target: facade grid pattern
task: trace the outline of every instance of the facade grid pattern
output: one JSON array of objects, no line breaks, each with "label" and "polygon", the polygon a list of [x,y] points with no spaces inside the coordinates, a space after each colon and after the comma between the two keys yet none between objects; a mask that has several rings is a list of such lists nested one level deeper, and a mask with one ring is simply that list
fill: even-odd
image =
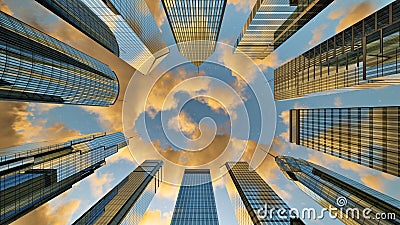
[{"label": "facade grid pattern", "polygon": [[[278,225],[305,224],[297,218],[290,218],[288,206],[263,179],[259,176],[257,172],[252,169],[247,162],[229,162],[225,164],[228,173],[226,176],[227,190],[235,211],[236,217],[240,225],[251,225],[255,224],[264,225]],[[286,209],[286,218],[279,217],[277,211],[273,211],[272,215],[267,213],[273,208],[278,209]],[[257,212],[262,208],[267,214],[265,218],[260,218]],[[264,209],[266,205],[268,209]]]},{"label": "facade grid pattern", "polygon": [[196,66],[200,66],[208,57],[214,53],[220,30],[227,0],[195,0],[191,1],[181,0],[162,0],[174,37],[180,52],[184,56]]},{"label": "facade grid pattern", "polygon": [[399,162],[400,158],[399,140],[400,122],[400,107],[373,107],[318,109],[304,109],[292,110],[290,113],[290,141],[297,144],[368,167],[396,176],[400,176],[400,166]]},{"label": "facade grid pattern", "polygon": [[57,145],[54,145],[8,155],[0,156],[0,224],[7,224],[17,219],[33,210],[72,187],[72,185],[80,181],[91,174],[105,163],[105,158],[114,154],[121,148],[127,146],[127,141],[122,133],[104,134],[90,135],[82,138]]},{"label": "facade grid pattern", "polygon": [[72,224],[76,225],[109,224],[134,225],[138,225],[147,209],[162,181],[162,168],[163,162],[158,160],[146,160],[116,186],[77,220]]},{"label": "facade grid pattern", "polygon": [[[343,216],[348,209],[356,209],[360,211],[360,216],[349,216],[337,217],[345,224],[363,224],[367,225],[371,224],[400,224],[399,216],[400,210],[400,201],[399,201],[363,185],[350,179],[325,168],[301,159],[296,159],[291,157],[279,156],[275,160],[281,170],[287,178],[291,180],[304,192],[323,207],[328,209],[333,207],[343,211]],[[366,219],[361,214],[367,208],[371,210],[369,215],[372,217],[378,213],[395,213],[397,219],[380,220],[380,218]],[[348,203],[344,206],[337,206],[337,199],[340,197],[345,197]]]},{"label": "facade grid pattern", "polygon": [[135,32],[128,22],[114,9],[112,5],[108,6],[107,3],[102,0],[80,0],[92,10],[101,20],[105,22],[107,26],[111,29],[117,40],[119,47],[120,58],[136,69],[143,73],[143,74],[147,74],[155,60],[155,56],[153,54],[149,49],[142,41],[139,36]]},{"label": "facade grid pattern", "polygon": [[263,59],[273,52],[276,49],[330,4],[334,0],[298,0],[294,1],[290,0],[257,0],[242,31],[235,44],[236,49],[246,54],[250,57],[256,59]]},{"label": "facade grid pattern", "polygon": [[118,80],[115,74],[108,66],[93,58],[73,48],[0,11],[0,30],[2,35],[0,37],[0,99],[5,100],[11,100],[30,101],[54,103],[63,103],[85,105],[107,106],[113,104],[116,100],[119,90]]},{"label": "facade grid pattern", "polygon": [[212,183],[209,170],[192,170],[186,169],[183,177],[181,186],[178,194],[178,198],[175,206],[171,222],[171,225],[219,225]]},{"label": "facade grid pattern", "polygon": [[35,0],[39,3],[66,21],[85,34],[116,55],[119,56],[119,49],[117,41],[114,35],[108,26],[93,12],[80,0],[73,1],[65,0]]},{"label": "facade grid pattern", "polygon": [[398,75],[400,71],[400,65],[399,61],[400,53],[400,1],[398,0],[392,3],[332,37],[276,69],[274,73],[274,88],[275,100],[282,100],[302,97],[308,95],[330,90],[330,92],[351,90],[385,86],[400,83]]}]

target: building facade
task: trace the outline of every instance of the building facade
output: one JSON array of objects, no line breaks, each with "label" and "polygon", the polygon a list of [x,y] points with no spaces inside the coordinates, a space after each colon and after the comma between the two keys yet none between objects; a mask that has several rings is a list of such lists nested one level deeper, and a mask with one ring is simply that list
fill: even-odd
[{"label": "building facade", "polygon": [[101,199],[77,220],[72,224],[75,225],[110,224],[133,225],[138,225],[142,218],[162,181],[162,168],[163,162],[159,160],[146,160]]},{"label": "building facade", "polygon": [[109,27],[88,7],[82,1],[78,0],[74,1],[62,0],[35,0],[39,3],[66,21],[80,31],[88,36],[95,41],[119,57],[119,49],[117,41],[113,33]]},{"label": "building facade", "polygon": [[378,87],[400,83],[400,79],[398,75],[400,71],[400,53],[399,49],[400,45],[399,39],[400,31],[400,1],[397,0],[346,29],[276,69],[274,73],[274,92],[275,100],[282,100],[301,97],[329,90],[331,91],[340,91]]},{"label": "building facade", "polygon": [[91,174],[98,168],[105,164],[105,158],[117,153],[119,149],[127,145],[127,141],[122,133],[104,134],[106,133],[97,133],[63,143],[46,146],[26,151],[15,151],[15,153],[0,156],[0,224],[8,224],[28,213],[69,189],[75,184]]},{"label": "building facade", "polygon": [[25,101],[68,104],[103,106],[109,106],[115,102],[119,93],[119,85],[118,80],[115,74],[108,66],[93,58],[77,50],[2,12],[0,12],[0,100]]},{"label": "building facade", "polygon": [[[277,156],[276,162],[286,177],[291,180],[304,192],[326,209],[332,208],[336,208],[337,211],[333,211],[344,224],[400,224],[400,201],[399,201],[363,185],[350,179],[325,168],[301,159],[296,159],[291,157],[281,156]],[[395,218],[382,219],[374,216],[383,213],[389,214],[394,212]],[[370,212],[366,215],[372,217],[369,219],[364,217],[363,213],[366,209]],[[343,212],[342,216],[338,211]]]},{"label": "building facade", "polygon": [[209,169],[186,169],[184,173],[181,185],[171,221],[171,225],[217,225],[219,224],[211,177]]},{"label": "building facade", "polygon": [[316,109],[296,109],[290,111],[290,130],[289,135],[290,142],[340,158],[365,166],[396,176],[400,176],[400,166],[399,162],[400,156],[399,142],[400,120],[400,107],[392,106],[394,107],[372,107],[338,108]]},{"label": "building facade", "polygon": [[180,53],[195,65],[200,66],[208,57],[214,53],[220,30],[224,14],[227,1],[225,0],[195,0],[191,1],[181,0],[162,0],[163,5],[174,37]]},{"label": "building facade", "polygon": [[246,54],[253,59],[263,59],[270,54],[305,25],[330,4],[334,0],[257,0],[242,30],[242,31],[235,44],[236,49]]},{"label": "building facade", "polygon": [[87,6],[102,20],[108,25],[113,32],[117,40],[119,46],[120,58],[145,75],[154,67],[169,53],[169,49],[162,39],[160,31],[153,17],[153,15],[148,4],[160,4],[150,0],[123,0],[119,1],[111,0],[80,0]]},{"label": "building facade", "polygon": [[[252,169],[247,162],[229,162],[225,164],[224,173],[226,167],[225,183],[239,225],[252,225],[256,224],[261,225],[288,224],[299,225],[304,224],[301,220],[294,216],[289,215],[290,209],[287,205],[263,179],[259,176],[257,172]],[[270,214],[272,208],[279,209],[286,209],[285,214],[279,216],[277,210],[271,212]]]}]

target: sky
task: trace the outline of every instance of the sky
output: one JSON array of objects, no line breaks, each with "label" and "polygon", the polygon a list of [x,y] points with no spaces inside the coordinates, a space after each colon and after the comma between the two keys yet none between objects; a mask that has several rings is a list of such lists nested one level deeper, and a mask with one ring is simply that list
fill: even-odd
[{"label": "sky", "polygon": [[[149,157],[165,159],[164,181],[154,198],[140,225],[169,224],[172,214],[184,168],[199,167],[211,168],[218,212],[221,225],[233,225],[237,223],[224,183],[219,177],[218,169],[225,160],[245,159],[251,161],[254,152],[260,149],[267,149],[272,144],[270,152],[276,155],[288,155],[308,160],[355,180],[399,200],[400,194],[397,190],[400,184],[399,178],[389,175],[312,150],[288,143],[288,110],[296,108],[371,106],[398,106],[400,99],[392,97],[400,90],[397,86],[310,97],[276,102],[272,102],[273,69],[391,2],[390,0],[371,1],[351,0],[336,0],[267,58],[252,62],[244,57],[233,55],[230,46],[234,44],[254,4],[255,0],[228,0],[216,52],[199,69],[184,60],[176,49],[174,39],[161,5],[156,2],[152,11],[164,40],[171,48],[171,53],[151,74],[145,75],[140,74],[127,64],[32,0],[0,0],[0,9],[94,57],[110,66],[118,76],[121,86],[121,93],[116,104],[107,108],[80,106],[25,103],[21,102],[0,102],[1,148],[28,143],[52,140],[66,140],[79,135],[102,131],[109,132],[124,130],[128,137],[132,137],[129,146],[106,160],[106,164],[86,179],[76,184],[69,190],[14,223],[20,224],[69,224],[73,222],[132,171],[142,161]],[[292,182],[286,179],[276,165],[273,158],[264,154],[255,154],[253,163],[262,177],[290,207],[301,209],[312,207],[320,211],[320,206],[304,193]],[[306,224],[341,224],[340,220],[305,220]]]}]

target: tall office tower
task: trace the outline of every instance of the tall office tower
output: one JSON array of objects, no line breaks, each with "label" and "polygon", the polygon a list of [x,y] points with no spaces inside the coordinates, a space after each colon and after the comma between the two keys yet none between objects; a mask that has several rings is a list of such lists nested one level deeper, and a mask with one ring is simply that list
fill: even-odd
[{"label": "tall office tower", "polygon": [[146,160],[101,199],[76,221],[72,225],[86,225],[119,224],[138,225],[142,218],[162,181],[162,168],[163,162],[158,160]]},{"label": "tall office tower", "polygon": [[[22,146],[18,149],[13,148],[11,153],[0,156],[0,224],[8,224],[33,210],[69,189],[75,184],[91,174],[98,168],[105,164],[105,158],[117,153],[119,149],[127,145],[127,141],[122,133],[104,134],[106,133],[97,133],[63,143],[59,143],[27,150]],[[8,152],[7,150],[0,153]]]},{"label": "tall office tower", "polygon": [[331,90],[330,92],[340,92],[348,90],[361,89],[384,86],[399,83],[400,63],[399,39],[400,29],[400,1],[398,0],[385,7],[318,45],[283,65],[275,70],[274,79],[274,86],[275,100],[282,100],[302,97],[311,94]]},{"label": "tall office tower", "polygon": [[290,111],[290,142],[300,145],[356,163],[396,176],[400,176],[400,141],[399,137],[400,131],[400,107],[395,106],[393,107],[365,107],[345,108],[311,109],[296,109]]},{"label": "tall office tower", "polygon": [[214,53],[219,34],[227,1],[225,0],[194,0],[190,1],[182,0],[162,0],[167,17],[176,42],[179,50],[183,56],[184,56],[196,66],[200,66],[208,57]]},{"label": "tall office tower", "polygon": [[263,59],[270,54],[305,25],[319,13],[329,5],[334,0],[257,0],[255,5],[235,45],[236,49],[246,54],[253,59]]},{"label": "tall office tower", "polygon": [[65,44],[0,11],[0,100],[12,100],[55,103],[87,105],[106,106],[113,104],[116,100],[118,96],[119,88],[118,80],[115,74],[108,66],[93,58]]},{"label": "tall office tower", "polygon": [[[279,156],[275,158],[276,162],[286,177],[291,180],[304,192],[312,198],[323,207],[327,209],[332,208],[336,208],[344,213],[342,215],[337,211],[333,211],[344,224],[400,224],[400,201],[399,201],[363,185],[350,179],[325,168],[301,159],[296,159],[291,157]],[[396,219],[387,218],[386,220],[378,217],[374,218],[374,216],[383,213],[389,215],[389,213],[395,213]],[[363,212],[369,213],[364,215],[372,217],[370,219],[364,217]],[[347,215],[345,214],[347,210]]]},{"label": "tall office tower", "polygon": [[212,183],[211,179],[210,170],[206,169],[186,169],[184,173],[176,204],[174,210],[171,223],[170,225],[201,225],[205,224],[210,225],[219,225]]},{"label": "tall office tower", "polygon": [[108,25],[113,32],[117,40],[119,46],[120,58],[142,73],[146,74],[161,61],[169,53],[169,49],[163,40],[162,41],[161,33],[153,17],[152,10],[152,4],[159,4],[158,2],[147,0],[77,0],[82,2],[87,6],[100,18]]},{"label": "tall office tower", "polygon": [[[290,209],[286,204],[262,178],[251,168],[247,162],[229,162],[225,164],[227,171],[227,175],[225,175],[226,187],[234,209],[239,225],[250,225],[257,224],[261,225],[280,224],[300,224],[298,225],[304,224],[299,218],[290,218],[289,213]],[[278,209],[269,213],[272,208],[279,209],[286,209],[285,213],[278,215]],[[263,215],[260,214],[260,209],[264,210]]]},{"label": "tall office tower", "polygon": [[35,0],[39,3],[66,21],[82,32],[119,57],[119,49],[117,41],[113,33],[109,27],[88,7],[84,3],[79,0],[74,1],[62,0]]}]

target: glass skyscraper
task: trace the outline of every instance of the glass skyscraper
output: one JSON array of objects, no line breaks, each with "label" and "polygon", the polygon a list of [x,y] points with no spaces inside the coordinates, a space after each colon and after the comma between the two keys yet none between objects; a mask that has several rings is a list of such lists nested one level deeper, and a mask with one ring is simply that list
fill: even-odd
[{"label": "glass skyscraper", "polygon": [[162,168],[163,162],[158,160],[146,160],[101,199],[76,221],[72,224],[75,225],[110,224],[133,225],[138,225],[142,218],[162,181]]},{"label": "glass skyscraper", "polygon": [[[287,178],[291,180],[304,192],[312,198],[323,207],[327,209],[331,208],[335,208],[343,212],[343,216],[340,216],[340,213],[336,211],[335,212],[339,219],[345,224],[400,224],[400,201],[399,201],[363,185],[350,179],[325,168],[301,159],[296,159],[291,157],[279,156],[274,159]],[[378,213],[395,213],[396,218],[384,220],[374,216]],[[372,218],[368,219],[363,216],[363,211],[368,208],[370,213],[366,215]],[[356,211],[360,212],[358,217]],[[347,210],[347,216],[345,213]]]},{"label": "glass skyscraper", "polygon": [[334,0],[257,0],[253,9],[251,12],[249,17],[243,28],[242,32],[238,38],[235,45],[236,49],[246,54],[250,57],[256,59],[263,59],[276,49],[299,30],[319,13],[329,5]]},{"label": "glass skyscraper", "polygon": [[[251,168],[247,162],[229,162],[225,164],[227,171],[225,178],[226,187],[238,221],[239,225],[278,225],[288,224],[299,225],[304,224],[299,218],[290,218],[289,214],[290,210],[286,204],[262,178]],[[281,217],[278,216],[278,210],[272,211],[272,214],[268,214],[272,208],[279,209],[286,209],[285,215],[280,213]],[[260,214],[261,210],[265,211],[263,213],[268,212],[265,216]]]},{"label": "glass skyscraper", "polygon": [[69,189],[75,184],[91,174],[98,168],[105,164],[105,158],[117,153],[119,149],[127,145],[127,140],[121,132],[111,134],[97,133],[66,142],[27,150],[22,145],[19,150],[13,149],[14,153],[11,153],[0,155],[0,224],[7,224],[12,222],[33,210]]},{"label": "glass skyscraper", "polygon": [[274,79],[274,92],[275,100],[282,100],[300,97],[329,90],[338,92],[347,90],[362,89],[385,86],[400,83],[400,79],[398,75],[400,72],[400,53],[399,49],[400,45],[400,1],[398,0],[392,3],[325,41],[312,48],[294,59],[291,60],[275,70]]},{"label": "glass skyscraper", "polygon": [[217,225],[219,224],[211,177],[209,169],[186,169],[184,173],[176,204],[174,210],[171,223],[170,225]]},{"label": "glass skyscraper", "polygon": [[117,100],[119,89],[119,85],[118,80],[115,74],[108,66],[93,58],[77,50],[2,12],[0,14],[0,100],[11,100],[84,105],[107,106],[112,104]]},{"label": "glass skyscraper", "polygon": [[113,33],[109,27],[87,6],[83,2],[79,0],[72,1],[66,0],[35,0],[39,3],[66,21],[85,34],[116,55],[119,56],[119,49],[117,41]]},{"label": "glass skyscraper", "polygon": [[108,25],[113,32],[117,40],[119,46],[120,58],[145,75],[169,53],[169,49],[162,39],[160,31],[147,4],[157,4],[148,0],[120,0],[116,1],[112,0],[79,0],[89,7],[96,15]]},{"label": "glass skyscraper", "polygon": [[366,107],[344,108],[310,109],[296,109],[290,111],[290,130],[289,134],[290,142],[300,145],[356,163],[396,176],[400,176],[400,141],[399,137],[400,125],[400,107],[395,106],[389,107]]},{"label": "glass skyscraper", "polygon": [[200,66],[208,57],[214,53],[222,22],[227,1],[225,0],[194,0],[190,1],[184,0],[162,0],[167,17],[176,42],[180,52],[185,57],[195,65]]}]

